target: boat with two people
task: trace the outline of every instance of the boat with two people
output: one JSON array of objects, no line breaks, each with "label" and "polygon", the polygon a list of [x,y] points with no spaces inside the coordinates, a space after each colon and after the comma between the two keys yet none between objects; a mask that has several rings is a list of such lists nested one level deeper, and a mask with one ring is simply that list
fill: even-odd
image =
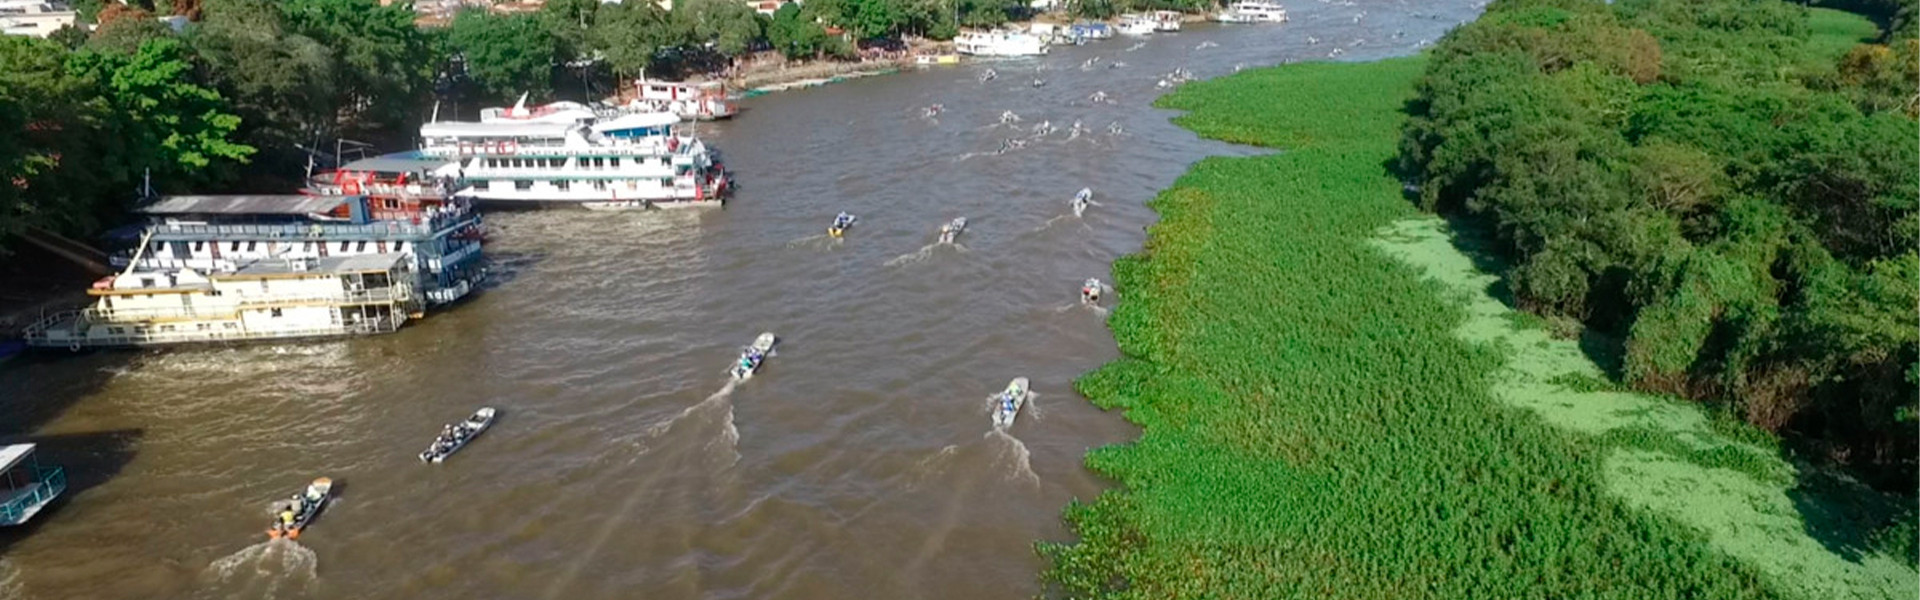
[{"label": "boat with two people", "polygon": [[1084,282],[1081,291],[1081,299],[1083,303],[1091,305],[1098,304],[1105,286],[1098,278],[1090,278]]},{"label": "boat with two people", "polygon": [[777,341],[777,337],[772,332],[764,332],[757,337],[753,344],[743,349],[740,359],[732,365],[729,372],[733,379],[737,381],[751,378],[764,363],[765,359],[772,354],[773,348]]},{"label": "boat with two people", "polygon": [[462,422],[443,426],[443,430],[427,449],[418,455],[422,462],[436,464],[443,462],[447,457],[463,448],[476,437],[490,427],[496,417],[496,410],[491,407],[482,407]]},{"label": "boat with two people", "polygon": [[849,213],[843,211],[838,214],[831,225],[827,228],[827,232],[830,237],[837,239],[842,238],[847,230],[851,228],[857,221],[857,217]]},{"label": "boat with two people", "polygon": [[1012,425],[1019,411],[1027,401],[1029,394],[1029,380],[1023,376],[1012,380],[1007,388],[995,397],[992,420],[995,428],[1004,430]]},{"label": "boat with two people", "polygon": [[952,244],[960,233],[964,230],[968,222],[965,216],[960,216],[941,226],[940,231],[939,243]]},{"label": "boat with two people", "polygon": [[273,519],[267,532],[270,539],[297,539],[301,533],[318,515],[330,500],[333,482],[330,478],[321,477],[314,480],[303,492],[295,494],[288,499],[275,502],[272,506]]},{"label": "boat with two people", "polygon": [[1071,209],[1075,217],[1080,217],[1091,203],[1092,191],[1088,188],[1081,188],[1070,202]]}]

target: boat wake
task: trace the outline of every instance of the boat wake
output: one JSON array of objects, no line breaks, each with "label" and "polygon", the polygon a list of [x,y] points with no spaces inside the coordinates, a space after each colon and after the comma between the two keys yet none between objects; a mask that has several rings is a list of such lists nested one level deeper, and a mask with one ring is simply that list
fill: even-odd
[{"label": "boat wake", "polygon": [[254,544],[212,562],[203,573],[203,579],[208,586],[207,592],[218,592],[221,597],[249,597],[258,598],[279,597],[285,594],[306,592],[317,580],[317,556],[313,551],[292,540],[277,539]]},{"label": "boat wake", "polygon": [[907,489],[918,489],[928,480],[944,472],[953,459],[958,453],[959,445],[946,445],[932,455],[919,461],[910,472],[910,480]]},{"label": "boat wake", "polygon": [[791,249],[806,247],[818,247],[824,249],[828,249],[836,246],[844,240],[841,238],[835,238],[825,233],[821,233],[798,238],[787,242],[786,248]]},{"label": "boat wake", "polygon": [[695,415],[719,413],[718,421],[721,426],[720,435],[707,443],[706,447],[724,446],[726,457],[726,467],[731,467],[739,461],[740,457],[737,446],[740,437],[734,417],[734,408],[730,398],[739,381],[731,380],[718,391],[700,402],[685,409],[680,413],[662,422],[646,427],[641,443],[644,452],[647,440],[657,439],[671,431],[677,424]]},{"label": "boat wake", "polygon": [[956,242],[937,242],[923,246],[915,251],[897,256],[886,261],[882,266],[889,267],[895,267],[923,262],[929,259],[940,247],[950,246],[959,252],[966,252],[970,250],[965,246]]},{"label": "boat wake", "polygon": [[24,583],[21,580],[21,570],[10,561],[0,558],[0,598],[11,598],[22,599],[26,598]]},{"label": "boat wake", "polygon": [[1001,428],[994,428],[984,435],[992,444],[999,445],[1003,450],[995,464],[1005,463],[1007,470],[1007,476],[1010,480],[1027,482],[1037,488],[1040,484],[1040,479],[1031,466],[1031,455],[1025,444]]}]

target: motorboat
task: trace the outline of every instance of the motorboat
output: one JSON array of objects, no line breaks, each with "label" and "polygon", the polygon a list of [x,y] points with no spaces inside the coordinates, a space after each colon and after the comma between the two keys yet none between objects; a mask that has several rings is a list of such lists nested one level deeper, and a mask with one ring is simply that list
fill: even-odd
[{"label": "motorboat", "polygon": [[1160,10],[1152,12],[1150,16],[1153,20],[1155,32],[1176,32],[1182,29],[1183,14],[1176,11]]},{"label": "motorboat", "polygon": [[958,235],[960,235],[967,225],[967,218],[963,216],[957,217],[948,223],[942,225],[940,231],[940,242],[950,244],[954,242]]},{"label": "motorboat", "polygon": [[496,417],[496,409],[489,407],[482,407],[461,423],[448,426],[427,449],[419,454],[420,461],[435,464],[443,462],[447,457],[460,450],[481,433],[490,427]]},{"label": "motorboat", "polygon": [[1087,279],[1086,283],[1081,283],[1081,302],[1087,302],[1087,304],[1100,304],[1100,292],[1107,289],[1105,283],[1100,283],[1100,279]]},{"label": "motorboat", "polygon": [[838,239],[843,237],[846,231],[852,227],[857,221],[857,217],[849,213],[841,212],[835,219],[831,225],[827,228],[827,232],[830,237]]},{"label": "motorboat", "polygon": [[729,370],[731,376],[736,380],[743,380],[751,378],[764,363],[765,359],[771,354],[774,346],[777,342],[777,338],[772,332],[766,332],[759,335],[750,347],[743,349],[741,357]]},{"label": "motorboat", "polygon": [[992,419],[995,427],[1004,430],[1012,425],[1019,411],[1025,404],[1030,394],[1028,378],[1020,377],[1012,380],[1007,388],[995,396]]},{"label": "motorboat", "polygon": [[297,539],[301,533],[318,515],[330,500],[333,481],[325,476],[313,480],[302,493],[298,493],[289,499],[276,502],[273,506],[273,519],[267,532],[270,539]]},{"label": "motorboat", "polygon": [[1082,216],[1091,201],[1092,195],[1090,188],[1082,188],[1074,197],[1070,203],[1073,212],[1076,217]]}]

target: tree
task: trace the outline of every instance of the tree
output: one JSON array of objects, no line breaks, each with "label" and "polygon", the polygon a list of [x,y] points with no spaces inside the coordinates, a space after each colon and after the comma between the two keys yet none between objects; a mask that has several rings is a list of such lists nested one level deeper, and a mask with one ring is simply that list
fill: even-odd
[{"label": "tree", "polygon": [[132,54],[86,50],[74,54],[66,66],[69,74],[85,81],[90,97],[85,104],[92,114],[99,115],[106,152],[88,167],[111,182],[133,182],[150,168],[154,177],[177,182],[204,182],[221,173],[208,169],[218,164],[244,162],[255,149],[229,139],[241,122],[218,92],[196,83],[187,45],[175,38],[148,40]]},{"label": "tree", "polygon": [[172,37],[173,31],[166,24],[162,23],[150,12],[142,8],[114,3],[101,10],[99,26],[87,43],[89,47],[125,53],[133,53],[147,41],[162,38]]},{"label": "tree", "polygon": [[844,0],[849,13],[840,22],[858,39],[872,39],[892,35],[903,23],[904,15],[896,4],[896,0]]},{"label": "tree", "polygon": [[213,83],[233,104],[242,121],[238,138],[280,159],[279,168],[298,154],[295,144],[313,145],[316,140],[333,133],[339,108],[331,50],[303,35],[287,33],[281,13],[271,0],[210,0],[205,7],[205,19],[186,38],[207,65]]},{"label": "tree", "polygon": [[91,208],[75,199],[90,199],[97,188],[89,178],[71,176],[80,170],[65,170],[64,156],[87,157],[83,144],[89,136],[77,102],[84,94],[81,82],[70,76],[63,65],[68,51],[54,43],[24,36],[0,36],[0,241],[8,238],[28,227],[46,227],[66,231],[87,223]]},{"label": "tree", "polygon": [[590,59],[594,52],[588,40],[588,34],[602,4],[599,0],[550,0],[543,5],[537,14],[554,42],[556,56],[565,61]]},{"label": "tree", "polygon": [[415,15],[408,3],[396,3],[384,6],[377,0],[286,0],[280,5],[288,30],[316,41],[332,51],[337,106],[347,127],[371,130],[406,125],[422,107],[431,87],[434,66],[427,38],[413,22]]},{"label": "tree", "polygon": [[459,12],[448,31],[450,45],[461,55],[468,76],[491,98],[506,99],[526,93],[534,97],[544,97],[550,92],[554,50],[554,41],[547,28],[534,15],[496,15],[484,10],[470,9]]},{"label": "tree", "polygon": [[825,47],[827,36],[823,29],[816,23],[802,15],[801,9],[796,4],[787,4],[777,10],[767,28],[767,36],[769,43],[787,57],[793,59],[817,57]]},{"label": "tree", "polygon": [[636,0],[602,6],[588,38],[618,76],[627,77],[642,75],[656,60],[663,49],[681,46],[690,42],[691,33],[676,24],[669,14],[647,0]]},{"label": "tree", "polygon": [[711,43],[721,52],[731,55],[743,54],[755,43],[764,38],[763,24],[756,12],[744,3],[734,0],[692,0],[675,6],[673,13],[684,21],[680,27],[691,31],[691,38],[697,41]]}]

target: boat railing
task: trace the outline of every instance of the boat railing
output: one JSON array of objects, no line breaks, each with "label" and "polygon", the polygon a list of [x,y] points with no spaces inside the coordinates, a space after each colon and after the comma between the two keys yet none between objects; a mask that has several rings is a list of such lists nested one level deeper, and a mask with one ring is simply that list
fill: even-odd
[{"label": "boat railing", "polygon": [[429,236],[468,218],[471,210],[461,210],[455,212],[435,215],[418,221],[387,220],[361,224],[325,223],[250,224],[201,224],[167,223],[153,226],[152,231],[157,239],[166,240],[186,237],[231,238],[295,239],[388,238],[399,236]]},{"label": "boat railing", "polygon": [[43,332],[38,336],[29,335],[26,339],[29,344],[45,347],[66,346],[72,348],[130,346],[188,342],[215,342],[324,337],[349,335],[387,333],[397,330],[407,319],[406,311],[394,311],[388,316],[336,323],[332,326],[257,330],[230,328],[195,329],[172,331],[155,330],[151,328],[127,329],[123,332],[106,335],[92,335],[76,330],[68,337],[54,339]]},{"label": "boat railing", "polygon": [[77,311],[79,316],[96,325],[129,324],[158,320],[186,321],[233,318],[238,311],[309,305],[380,304],[393,304],[404,303],[412,299],[411,290],[404,286],[359,290],[344,290],[331,294],[317,294],[311,293],[287,294],[234,295],[234,303],[196,308],[192,306],[137,308],[90,307]]},{"label": "boat railing", "polygon": [[0,524],[12,525],[21,523],[34,509],[60,495],[67,488],[67,481],[63,467],[41,467],[35,466],[34,483],[25,493],[21,493],[0,503]]}]

